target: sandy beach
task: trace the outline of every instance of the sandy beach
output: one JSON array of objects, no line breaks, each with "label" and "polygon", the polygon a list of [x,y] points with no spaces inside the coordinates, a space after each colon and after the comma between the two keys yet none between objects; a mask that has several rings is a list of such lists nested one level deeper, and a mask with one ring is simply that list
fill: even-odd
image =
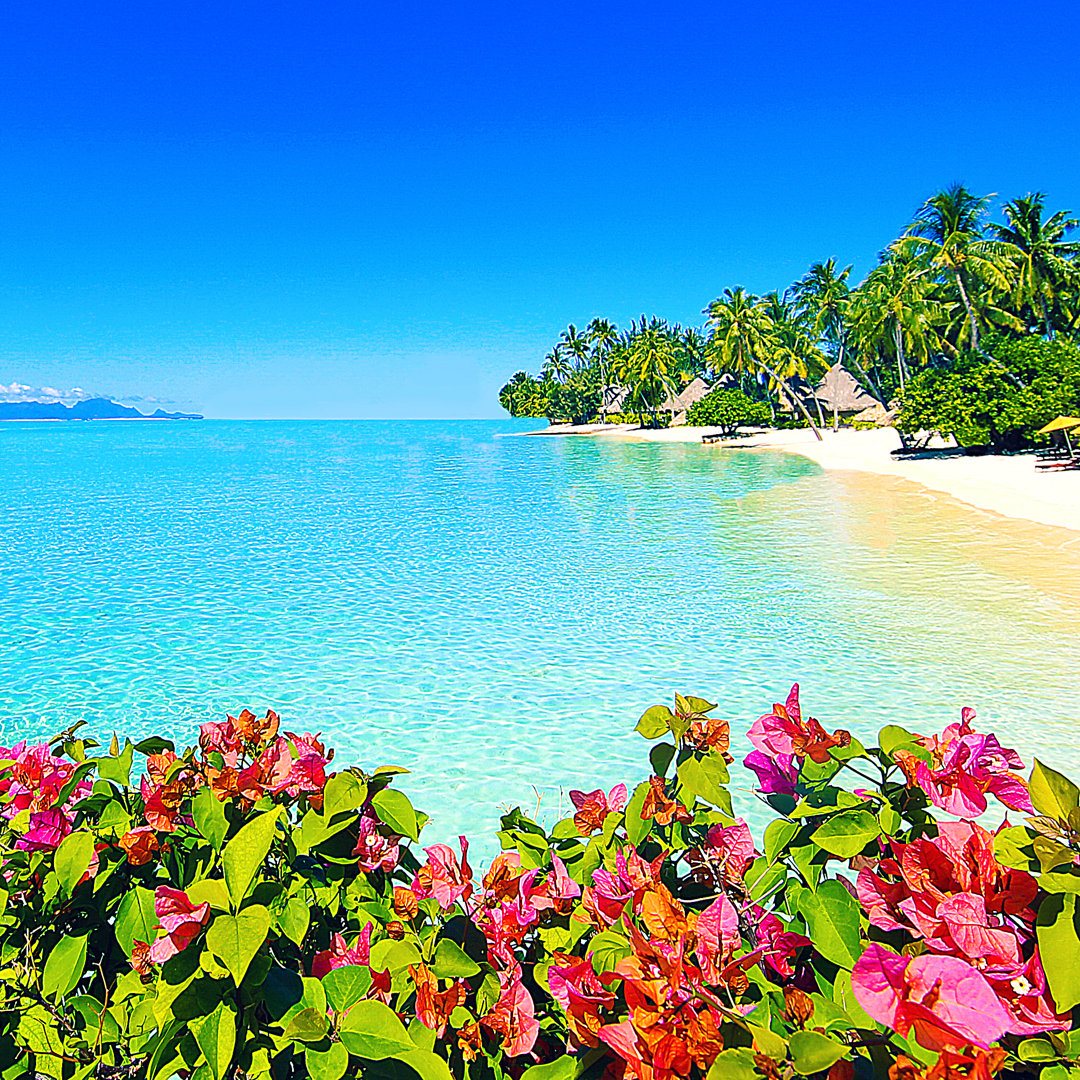
[{"label": "sandy beach", "polygon": [[[743,450],[777,450],[809,457],[828,470],[863,472],[902,478],[933,491],[942,492],[972,506],[1007,516],[1080,532],[1080,471],[1037,472],[1033,455],[966,457],[909,460],[892,458],[891,451],[901,445],[898,433],[892,428],[858,431],[847,429],[836,432],[826,430],[820,443],[811,430],[771,431],[709,444],[709,450],[720,453],[731,447]],[[609,428],[554,428],[544,433],[633,439],[658,442],[699,442],[704,435],[714,434],[717,429],[685,426],[653,431],[622,425]]]}]

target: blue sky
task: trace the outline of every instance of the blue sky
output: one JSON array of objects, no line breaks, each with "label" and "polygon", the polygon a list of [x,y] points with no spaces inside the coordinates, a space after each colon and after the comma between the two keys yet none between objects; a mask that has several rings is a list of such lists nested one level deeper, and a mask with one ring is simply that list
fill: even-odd
[{"label": "blue sky", "polygon": [[1078,10],[1074,4],[928,3],[441,3],[77,4],[42,1],[0,11],[0,383],[78,387],[122,397],[158,398],[221,417],[475,417],[500,415],[494,393],[513,370],[535,367],[560,328],[602,314],[622,323],[643,312],[692,323],[723,287],[784,288],[816,260],[833,257],[863,273],[928,193],[955,180],[1008,197],[1041,188],[1052,207],[1080,208]]}]

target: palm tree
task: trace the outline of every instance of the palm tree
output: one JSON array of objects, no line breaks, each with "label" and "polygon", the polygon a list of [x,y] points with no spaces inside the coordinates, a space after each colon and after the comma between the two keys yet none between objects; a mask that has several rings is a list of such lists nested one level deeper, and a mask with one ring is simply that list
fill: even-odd
[{"label": "palm tree", "polygon": [[606,362],[619,341],[618,329],[610,320],[595,317],[586,328],[586,335],[591,348],[591,353],[599,368],[601,387],[601,420],[603,420],[606,405],[607,383]]},{"label": "palm tree", "polygon": [[733,289],[726,289],[722,296],[713,301],[704,312],[708,317],[710,361],[714,370],[733,370],[738,372],[765,373],[781,388],[788,399],[802,412],[818,439],[822,437],[803,401],[792,389],[784,376],[771,362],[773,347],[770,341],[774,329],[763,302],[740,286]]},{"label": "palm tree", "polygon": [[559,343],[566,352],[574,358],[574,365],[579,368],[584,367],[589,357],[589,343],[585,336],[579,333],[575,325],[571,323],[561,335]]},{"label": "palm tree", "polygon": [[634,322],[624,341],[615,353],[616,376],[629,390],[629,401],[636,406],[639,412],[650,412],[654,426],[658,426],[659,407],[668,395],[674,392],[676,385],[675,374],[677,355],[673,336],[665,323],[656,319],[647,320],[643,314],[640,327]]},{"label": "palm tree", "polygon": [[[762,345],[770,365],[789,382],[796,378],[814,384],[821,378],[828,366],[824,355],[813,339],[808,319],[799,309],[773,290],[761,299],[770,330]],[[813,397],[820,427],[826,426],[819,399]]]},{"label": "palm tree", "polygon": [[921,259],[955,286],[967,322],[967,334],[972,350],[979,352],[979,306],[991,307],[982,290],[1005,294],[1010,288],[1010,260],[1018,250],[1010,243],[985,239],[984,219],[990,196],[977,197],[958,183],[928,198],[901,238],[892,247],[902,258]]},{"label": "palm tree", "polygon": [[541,372],[543,377],[565,383],[573,371],[573,367],[567,358],[561,343],[557,343],[548,353],[545,357]]},{"label": "palm tree", "polygon": [[909,357],[925,363],[929,358],[935,338],[934,323],[940,320],[940,309],[931,296],[933,286],[927,268],[894,252],[887,255],[881,263],[851,295],[851,314],[855,337],[865,345],[872,345],[886,354],[890,349],[895,353],[901,394],[905,391]]},{"label": "palm tree", "polygon": [[1063,239],[1080,225],[1080,220],[1069,217],[1070,211],[1059,211],[1044,221],[1044,193],[1037,192],[1004,204],[1003,209],[1007,225],[990,224],[990,233],[1000,241],[1016,249],[1017,282],[1016,291],[1020,300],[1041,312],[1044,333],[1053,341],[1054,328],[1050,315],[1048,301],[1054,298],[1056,287],[1065,282],[1077,283],[1080,271],[1073,260],[1080,251],[1080,243]]}]

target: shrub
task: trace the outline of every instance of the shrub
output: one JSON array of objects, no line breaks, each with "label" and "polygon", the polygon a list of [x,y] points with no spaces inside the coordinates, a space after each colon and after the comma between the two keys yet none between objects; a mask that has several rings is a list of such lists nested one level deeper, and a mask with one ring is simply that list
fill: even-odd
[{"label": "shrub", "polygon": [[[314,735],[282,734],[274,712],[201,725],[197,746],[179,753],[163,738],[101,748],[72,729],[48,745],[11,747],[0,771],[2,877],[0,1067],[5,1077],[243,1080],[247,1078],[470,1077],[788,1080],[792,1077],[970,1080],[1046,1072],[1047,1080],[1068,1080],[1080,1057],[1071,1011],[1080,1001],[1080,943],[1075,915],[1080,887],[1080,789],[1037,761],[1025,783],[1017,754],[975,730],[973,711],[927,737],[889,724],[871,747],[802,713],[797,687],[748,731],[757,795],[778,815],[757,840],[732,810],[728,724],[705,699],[681,696],[645,711],[635,728],[650,743],[651,776],[635,787],[570,793],[575,812],[546,829],[517,808],[502,817],[501,852],[482,875],[470,868],[467,840],[413,849],[428,820],[399,788],[401,768],[328,770],[333,756]],[[1025,822],[990,831],[976,822],[994,801]]]},{"label": "shrub", "polygon": [[536,379],[524,372],[517,372],[508,383],[501,388],[498,395],[500,404],[513,417],[542,417],[546,415],[548,406],[548,392],[552,384]]},{"label": "shrub", "polygon": [[932,430],[954,437],[960,445],[989,444],[998,450],[1015,449],[1030,444],[1039,428],[1059,415],[1075,413],[1080,406],[1080,350],[1068,342],[1047,342],[1035,337],[1016,341],[994,341],[987,346],[992,357],[970,354],[958,359],[950,368],[931,369],[909,380],[896,426],[902,431]]},{"label": "shrub", "polygon": [[725,435],[734,434],[739,427],[745,425],[769,425],[770,413],[767,404],[753,401],[740,391],[729,389],[718,389],[712,391],[692,405],[687,414],[687,426],[719,426]]}]

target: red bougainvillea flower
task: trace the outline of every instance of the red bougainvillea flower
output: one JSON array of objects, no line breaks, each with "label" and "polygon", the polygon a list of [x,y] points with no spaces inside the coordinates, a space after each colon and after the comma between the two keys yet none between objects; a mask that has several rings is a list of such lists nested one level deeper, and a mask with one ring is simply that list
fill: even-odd
[{"label": "red bougainvillea flower", "polygon": [[548,984],[552,994],[566,1012],[574,1048],[596,1048],[599,1044],[598,1034],[602,1023],[599,1011],[608,1009],[614,1004],[615,994],[603,984],[595,973],[589,958],[578,958],[556,951],[548,972]]},{"label": "red bougainvillea flower", "polygon": [[863,1009],[875,1020],[895,1030],[905,1039],[912,1030],[917,1043],[929,1050],[962,1049],[970,1044],[987,1049],[1010,1028],[1011,1018],[985,977],[967,962],[954,957],[926,954],[913,958],[899,955],[877,944],[870,944],[852,971],[852,990]]},{"label": "red bougainvillea flower", "polygon": [[400,837],[389,838],[381,834],[378,829],[379,823],[372,810],[371,814],[365,812],[359,819],[357,842],[351,854],[357,858],[359,870],[371,872],[380,869],[388,872],[396,866],[400,857]]},{"label": "red bougainvillea flower", "polygon": [[774,914],[756,906],[751,910],[757,933],[758,941],[762,949],[762,960],[783,979],[789,979],[795,973],[790,962],[800,948],[811,945],[810,940],[803,935],[786,930],[780,919]]},{"label": "red bougainvillea flower", "polygon": [[810,758],[818,764],[830,760],[832,749],[850,745],[851,738],[848,732],[839,730],[829,736],[816,719],[803,717],[799,701],[799,687],[797,683],[792,686],[785,704],[774,704],[773,712],[762,716],[751,726],[748,737],[757,750],[774,760],[781,757]]},{"label": "red bougainvillea flower", "polygon": [[715,825],[709,830],[706,843],[699,848],[692,848],[687,854],[694,878],[717,886],[725,882],[738,882],[742,880],[746,870],[755,857],[755,848],[749,828],[744,820],[740,819],[732,826]]},{"label": "red bougainvillea flower", "polygon": [[311,973],[314,978],[321,979],[330,971],[339,967],[353,965],[368,966],[370,954],[370,941],[373,927],[369,922],[357,937],[352,946],[348,946],[343,935],[336,933],[332,935],[330,948],[316,953],[313,958]]},{"label": "red bougainvillea flower", "polygon": [[155,891],[155,912],[165,936],[159,937],[149,946],[148,957],[154,963],[161,964],[186,948],[209,920],[210,906],[207,901],[197,906],[192,905],[185,892],[166,886],[158,886]]},{"label": "red bougainvillea flower", "polygon": [[592,884],[583,890],[582,904],[586,915],[593,924],[603,928],[613,925],[621,916],[629,900],[633,909],[638,911],[645,891],[652,884],[655,875],[653,868],[640,857],[634,848],[627,846],[617,853],[615,873],[599,867],[593,874]]},{"label": "red bougainvillea flower", "polygon": [[1037,946],[1021,970],[1012,977],[989,974],[988,979],[1002,1003],[1012,1015],[1012,1022],[1008,1031],[1018,1035],[1036,1035],[1048,1031],[1067,1031],[1072,1025],[1071,1014],[1056,1015],[1052,1000],[1047,992],[1045,976]]},{"label": "red bougainvillea flower", "polygon": [[665,826],[672,822],[685,823],[693,819],[689,811],[682,803],[668,797],[665,792],[665,781],[660,776],[652,776],[649,781],[650,787],[646,795],[641,813],[641,819],[654,818],[658,825]]},{"label": "red bougainvillea flower", "polygon": [[15,847],[20,850],[33,852],[54,850],[72,830],[72,824],[60,809],[56,808],[30,814],[29,829],[16,842]]},{"label": "red bougainvillea flower", "polygon": [[600,789],[587,793],[577,790],[570,790],[569,795],[577,811],[574,817],[574,821],[581,835],[587,836],[597,829],[601,828],[608,813],[621,811],[626,807],[628,791],[625,783],[614,786],[607,795]]},{"label": "red bougainvillea flower", "polygon": [[461,849],[460,862],[451,848],[444,844],[436,844],[425,849],[428,859],[425,865],[421,867],[410,886],[419,899],[434,897],[443,911],[449,910],[458,900],[467,901],[472,894],[474,887],[471,869],[467,861],[468,841],[461,835],[459,842]]},{"label": "red bougainvillea flower", "polygon": [[1031,814],[1035,813],[1026,785],[1021,777],[1009,770],[1022,768],[1023,763],[1016,751],[1002,747],[994,734],[977,734],[970,726],[976,715],[974,709],[964,708],[960,724],[949,725],[941,735],[925,737],[919,741],[931,754],[931,764],[902,751],[896,755],[909,780],[923,789],[935,805],[949,813],[964,819],[978,818],[987,808],[987,795],[991,795],[1010,809]]},{"label": "red bougainvillea flower", "polygon": [[581,895],[581,888],[570,876],[563,861],[556,855],[551,854],[553,869],[547,874],[541,884],[530,887],[527,891],[527,903],[537,912],[550,909],[559,914],[568,914],[573,906],[573,902]]},{"label": "red bougainvillea flower", "polygon": [[119,841],[119,846],[124,852],[128,862],[134,866],[140,866],[146,864],[159,849],[159,843],[155,832],[150,826],[140,826],[126,833]]}]

